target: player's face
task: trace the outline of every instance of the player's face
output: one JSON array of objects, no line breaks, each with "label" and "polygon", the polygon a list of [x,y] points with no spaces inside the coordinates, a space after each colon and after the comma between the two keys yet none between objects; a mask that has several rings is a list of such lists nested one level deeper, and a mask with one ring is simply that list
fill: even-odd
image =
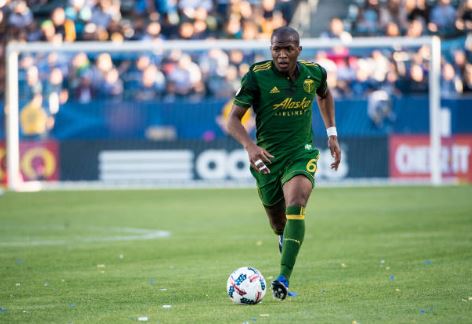
[{"label": "player's face", "polygon": [[287,38],[280,38],[276,36],[272,37],[271,49],[272,57],[277,70],[284,73],[289,73],[293,72],[296,68],[297,59],[300,53],[302,48],[298,44],[298,42],[291,37]]}]

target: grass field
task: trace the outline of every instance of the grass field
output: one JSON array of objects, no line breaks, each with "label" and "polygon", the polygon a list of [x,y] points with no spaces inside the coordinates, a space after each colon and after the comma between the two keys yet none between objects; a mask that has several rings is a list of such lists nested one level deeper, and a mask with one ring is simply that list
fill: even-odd
[{"label": "grass field", "polygon": [[412,187],[315,189],[308,208],[306,238],[290,283],[299,296],[282,302],[274,301],[269,291],[261,304],[254,306],[232,305],[225,292],[227,276],[236,268],[247,265],[256,266],[269,281],[278,271],[279,256],[275,237],[270,230],[255,190],[76,191],[28,193],[5,193],[0,199],[0,323],[128,323],[146,319],[151,323],[462,323],[472,323],[472,186],[438,188]]}]

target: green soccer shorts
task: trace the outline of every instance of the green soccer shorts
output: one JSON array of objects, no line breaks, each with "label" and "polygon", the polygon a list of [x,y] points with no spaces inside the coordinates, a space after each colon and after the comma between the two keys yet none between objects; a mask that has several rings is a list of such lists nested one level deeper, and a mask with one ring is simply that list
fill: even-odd
[{"label": "green soccer shorts", "polygon": [[256,179],[259,196],[264,206],[269,207],[274,205],[281,201],[284,198],[282,189],[283,185],[295,176],[300,175],[304,175],[311,181],[313,186],[315,185],[315,174],[317,170],[317,164],[319,157],[319,149],[312,149],[310,150],[305,150],[297,154],[277,160],[274,160],[273,163],[267,165],[271,172],[268,174],[259,173],[251,168],[251,172],[255,179]]}]

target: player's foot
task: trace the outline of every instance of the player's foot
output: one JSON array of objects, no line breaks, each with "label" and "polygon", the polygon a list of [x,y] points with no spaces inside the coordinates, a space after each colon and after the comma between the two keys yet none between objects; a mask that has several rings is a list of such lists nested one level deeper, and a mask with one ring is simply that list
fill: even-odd
[{"label": "player's foot", "polygon": [[283,234],[282,234],[278,236],[278,240],[279,252],[282,253],[283,243]]},{"label": "player's foot", "polygon": [[276,280],[273,281],[271,285],[274,298],[281,300],[283,300],[287,297],[288,293],[288,282],[286,278],[282,275],[279,275]]},{"label": "player's foot", "polygon": [[287,296],[290,297],[297,297],[298,295],[299,294],[293,291],[288,291]]}]

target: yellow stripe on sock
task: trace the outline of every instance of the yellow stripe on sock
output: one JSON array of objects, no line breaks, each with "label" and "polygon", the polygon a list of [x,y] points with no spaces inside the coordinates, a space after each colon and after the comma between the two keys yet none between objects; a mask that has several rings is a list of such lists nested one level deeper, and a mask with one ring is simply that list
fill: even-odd
[{"label": "yellow stripe on sock", "polygon": [[306,217],[305,216],[304,214],[299,214],[301,215],[286,215],[286,218],[290,220],[302,220]]}]

